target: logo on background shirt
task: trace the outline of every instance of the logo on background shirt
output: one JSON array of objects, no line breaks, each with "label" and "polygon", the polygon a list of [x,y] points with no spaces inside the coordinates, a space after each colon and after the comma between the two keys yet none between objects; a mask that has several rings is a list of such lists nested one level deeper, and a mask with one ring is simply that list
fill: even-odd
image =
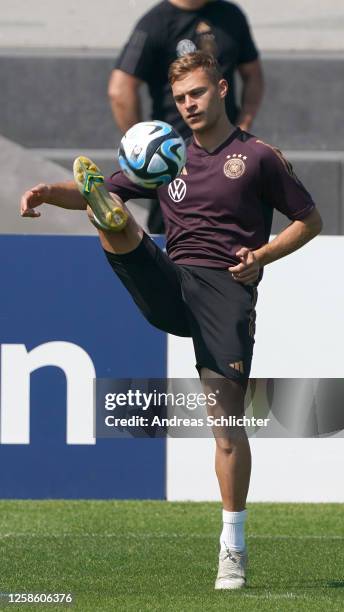
[{"label": "logo on background shirt", "polygon": [[168,193],[170,197],[173,201],[178,203],[179,202],[183,200],[186,194],[186,184],[183,179],[178,178],[168,185]]},{"label": "logo on background shirt", "polygon": [[228,155],[226,163],[224,165],[224,174],[229,178],[233,179],[237,179],[241,177],[244,173],[246,169],[245,161],[248,157],[241,154],[237,155],[236,153],[232,155]]},{"label": "logo on background shirt", "polygon": [[188,39],[182,39],[184,40],[179,41],[176,48],[177,56],[180,57],[196,51],[197,49],[196,45],[195,44],[192,40]]}]

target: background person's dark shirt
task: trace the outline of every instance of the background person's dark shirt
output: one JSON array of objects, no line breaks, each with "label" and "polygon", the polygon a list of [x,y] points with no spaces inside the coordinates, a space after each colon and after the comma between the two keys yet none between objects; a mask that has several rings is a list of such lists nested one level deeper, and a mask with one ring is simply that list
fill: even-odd
[{"label": "background person's dark shirt", "polygon": [[277,149],[260,141],[255,137],[237,128],[224,143],[211,153],[200,147],[193,141],[188,145],[185,171],[174,182],[155,190],[147,190],[133,183],[121,172],[115,173],[107,182],[108,189],[117,194],[125,201],[132,198],[158,197],[166,226],[167,252],[171,259],[179,264],[196,265],[217,268],[224,268],[239,262],[236,253],[242,246],[255,250],[268,242],[271,230],[273,208],[277,209],[291,220],[300,220],[309,215],[315,205],[310,195],[295,175],[290,164]]},{"label": "background person's dark shirt", "polygon": [[246,18],[237,6],[224,0],[215,0],[208,3],[200,9],[191,11],[179,8],[165,0],[154,7],[140,19],[120,55],[115,67],[139,78],[147,83],[153,101],[152,118],[164,120],[174,125],[185,138],[191,132],[181,118],[176,108],[167,78],[169,65],[178,57],[180,51],[191,51],[197,48],[211,52],[218,60],[224,75],[230,86],[229,93],[226,100],[227,112],[231,122],[235,124],[238,112],[235,97],[234,71],[238,65],[251,62],[257,59],[258,53],[252,38]]}]

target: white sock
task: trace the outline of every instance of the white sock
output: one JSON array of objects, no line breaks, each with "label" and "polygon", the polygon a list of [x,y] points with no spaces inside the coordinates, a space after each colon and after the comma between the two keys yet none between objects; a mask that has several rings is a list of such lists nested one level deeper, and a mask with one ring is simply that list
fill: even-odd
[{"label": "white sock", "polygon": [[247,513],[246,509],[239,512],[232,512],[223,510],[223,529],[220,538],[221,551],[222,550],[230,549],[229,550],[239,552],[245,550],[245,541],[244,530]]}]

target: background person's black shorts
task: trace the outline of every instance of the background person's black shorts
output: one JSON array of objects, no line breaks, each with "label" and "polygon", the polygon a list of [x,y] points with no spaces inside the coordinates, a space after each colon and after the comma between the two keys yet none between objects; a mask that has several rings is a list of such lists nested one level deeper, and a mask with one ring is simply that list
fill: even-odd
[{"label": "background person's black shorts", "polygon": [[117,255],[105,251],[108,260],[113,269],[130,293],[141,312],[152,325],[166,332],[179,336],[192,337],[196,358],[196,366],[199,372],[202,367],[208,368],[230,379],[236,379],[245,384],[249,376],[253,350],[255,326],[255,307],[257,296],[257,289],[234,281],[228,270],[205,267],[175,264],[145,233],[143,239],[135,250],[127,254]]}]

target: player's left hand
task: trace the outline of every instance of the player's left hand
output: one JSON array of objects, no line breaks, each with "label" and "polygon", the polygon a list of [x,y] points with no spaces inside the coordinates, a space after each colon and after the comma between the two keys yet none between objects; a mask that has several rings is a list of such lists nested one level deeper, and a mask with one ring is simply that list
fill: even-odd
[{"label": "player's left hand", "polygon": [[260,271],[260,266],[258,261],[253,251],[250,251],[247,247],[243,247],[238,251],[236,252],[236,256],[240,258],[241,263],[235,266],[229,267],[228,269],[232,274],[233,279],[246,285],[249,285],[256,282],[258,280]]}]

